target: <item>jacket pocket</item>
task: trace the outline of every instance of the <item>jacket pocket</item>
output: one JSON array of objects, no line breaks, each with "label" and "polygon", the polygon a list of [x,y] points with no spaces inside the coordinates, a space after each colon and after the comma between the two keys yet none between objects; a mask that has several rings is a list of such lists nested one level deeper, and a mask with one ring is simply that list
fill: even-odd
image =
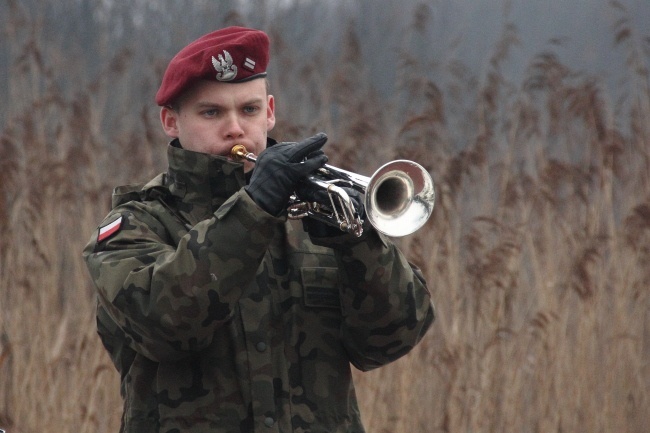
[{"label": "jacket pocket", "polygon": [[301,267],[301,274],[303,289],[303,298],[305,307],[324,308],[334,308],[339,309],[341,305],[339,293],[339,277],[337,268],[329,267]]}]

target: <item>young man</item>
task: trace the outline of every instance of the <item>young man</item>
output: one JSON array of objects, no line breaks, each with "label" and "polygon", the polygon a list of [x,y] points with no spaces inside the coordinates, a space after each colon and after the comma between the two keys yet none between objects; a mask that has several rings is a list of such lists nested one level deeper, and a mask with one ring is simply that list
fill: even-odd
[{"label": "young man", "polygon": [[[171,60],[156,97],[164,131],[172,140],[168,147],[169,169],[143,186],[115,188],[112,209],[83,252],[98,294],[97,319],[99,335],[121,376],[121,394],[124,399],[123,432],[363,432],[351,377],[350,363],[362,370],[377,368],[404,355],[418,343],[435,317],[425,280],[389,240],[368,226],[360,238],[314,221],[302,223],[286,219],[286,206],[299,181],[325,163],[323,133],[297,143],[276,143],[266,137],[275,124],[275,103],[266,86],[269,40],[264,32],[234,26],[205,35],[184,48]],[[255,164],[231,159],[228,152],[237,143],[260,156]]]}]

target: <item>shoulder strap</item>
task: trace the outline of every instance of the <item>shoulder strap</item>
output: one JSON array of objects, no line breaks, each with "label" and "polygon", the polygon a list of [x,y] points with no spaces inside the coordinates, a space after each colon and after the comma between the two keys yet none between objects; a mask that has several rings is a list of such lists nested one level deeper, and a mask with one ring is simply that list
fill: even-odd
[{"label": "shoulder strap", "polygon": [[117,187],[113,190],[112,197],[112,201],[111,205],[113,209],[121,205],[130,201],[141,201],[141,191],[145,184],[141,183],[139,184],[131,184]]}]

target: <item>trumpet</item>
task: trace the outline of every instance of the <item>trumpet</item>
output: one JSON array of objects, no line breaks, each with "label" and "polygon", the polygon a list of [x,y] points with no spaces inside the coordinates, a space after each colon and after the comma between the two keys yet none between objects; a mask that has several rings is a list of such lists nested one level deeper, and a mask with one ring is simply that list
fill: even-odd
[{"label": "trumpet", "polygon": [[[407,160],[394,160],[383,165],[369,177],[345,170],[326,164],[307,177],[306,181],[327,192],[329,203],[309,202],[303,200],[294,193],[291,198],[287,210],[289,219],[298,219],[309,217],[333,226],[358,237],[362,235],[364,222],[357,211],[345,188],[351,188],[364,194],[364,204],[368,220],[376,230],[389,236],[396,237],[406,236],[416,231],[426,223],[432,213],[435,201],[435,190],[431,176],[420,164]],[[234,158],[256,162],[257,157],[239,144],[232,147],[230,154]]]}]

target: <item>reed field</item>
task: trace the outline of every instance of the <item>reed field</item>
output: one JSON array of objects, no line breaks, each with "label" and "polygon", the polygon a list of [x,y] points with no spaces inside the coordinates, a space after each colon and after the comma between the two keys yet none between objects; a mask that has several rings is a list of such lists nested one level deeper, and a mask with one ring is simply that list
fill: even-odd
[{"label": "reed field", "polygon": [[[650,431],[650,36],[633,24],[625,5],[606,1],[612,24],[602,29],[621,58],[624,78],[616,95],[600,75],[578,69],[558,55],[564,42],[558,41],[542,51],[529,53],[523,77],[514,79],[504,72],[522,31],[506,20],[483,68],[477,72],[449,55],[432,64],[416,50],[426,50],[431,1],[415,5],[409,27],[389,33],[407,35],[409,42],[396,47],[393,88],[378,87],[361,59],[368,54],[363,32],[351,22],[338,24],[336,51],[314,46],[306,62],[295,59],[300,41],[273,20],[244,11],[221,13],[221,23],[261,26],[274,40],[270,80],[279,122],[271,135],[282,140],[296,140],[321,129],[329,134],[329,163],[367,175],[382,163],[399,157],[418,161],[432,173],[436,187],[436,205],[429,223],[415,234],[396,240],[408,257],[425,272],[438,317],[423,341],[407,356],[384,368],[355,375],[363,417],[369,433],[584,433],[645,433]],[[113,186],[144,181],[165,169],[165,138],[160,127],[153,96],[169,56],[189,40],[212,29],[202,21],[203,28],[185,32],[182,23],[166,32],[166,43],[140,35],[119,47],[109,42],[110,27],[83,21],[74,40],[58,36],[71,22],[51,23],[48,2],[2,0],[0,60],[5,66],[0,126],[0,427],[9,433],[66,432],[118,432],[122,408],[118,376],[96,334],[93,287],[81,256],[82,249],[109,208]],[[170,50],[155,50],[158,43]]]}]

